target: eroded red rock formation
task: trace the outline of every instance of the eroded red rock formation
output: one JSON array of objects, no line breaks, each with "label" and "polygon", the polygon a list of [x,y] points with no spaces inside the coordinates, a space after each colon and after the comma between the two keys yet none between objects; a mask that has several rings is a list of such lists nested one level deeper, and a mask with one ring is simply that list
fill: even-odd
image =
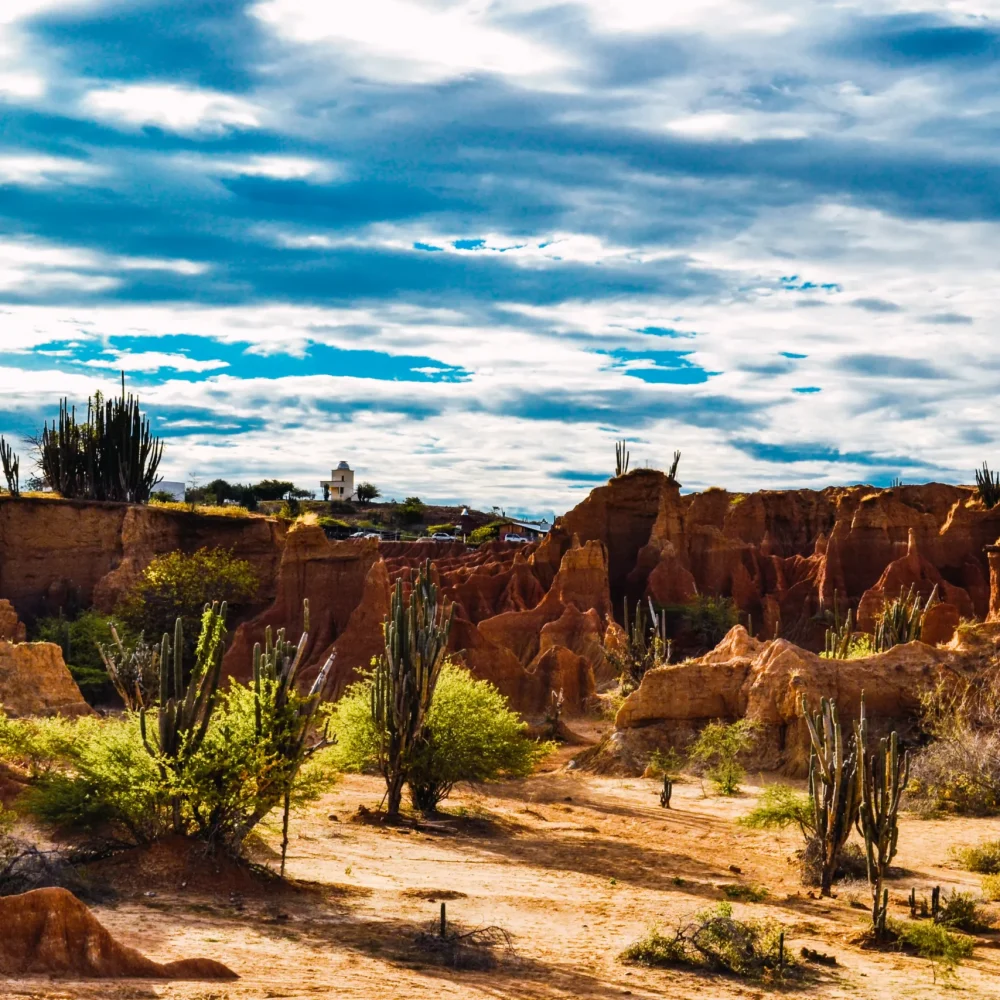
[{"label": "eroded red rock formation", "polygon": [[161,964],[147,958],[137,950],[119,942],[73,894],[62,888],[44,888],[0,899],[0,975],[11,977],[42,975],[77,978],[132,978],[190,980],[229,980],[239,978],[232,970],[212,959],[190,959]]},{"label": "eroded red rock formation", "polygon": [[318,527],[299,523],[291,532],[275,520],[211,518],[185,512],[56,501],[0,501],[0,591],[24,617],[54,609],[72,591],[81,603],[111,607],[118,593],[157,553],[220,545],[253,562],[261,576],[260,607],[236,632],[225,666],[234,675],[247,677],[252,646],[267,626],[287,625],[294,639],[301,627],[301,601],[308,596],[312,612],[310,664],[314,671],[330,652],[336,652],[335,691],[339,691],[381,650],[381,624],[396,579],[407,585],[427,558],[444,594],[457,607],[451,650],[481,676],[491,679],[524,711],[539,712],[553,687],[563,688],[570,711],[579,708],[608,671],[600,641],[623,608],[647,597],[662,605],[685,604],[700,594],[731,598],[758,637],[793,636],[802,647],[821,648],[827,610],[856,608],[862,627],[868,627],[883,603],[912,586],[926,598],[935,585],[942,603],[925,624],[924,638],[946,642],[962,617],[1000,615],[1000,556],[984,549],[1000,535],[1000,508],[986,511],[971,488],[933,484],[877,490],[865,486],[732,495],[720,488],[685,496],[663,473],[642,469],[599,487],[560,520],[544,542],[521,547],[494,542],[471,551],[459,543],[330,542]]}]

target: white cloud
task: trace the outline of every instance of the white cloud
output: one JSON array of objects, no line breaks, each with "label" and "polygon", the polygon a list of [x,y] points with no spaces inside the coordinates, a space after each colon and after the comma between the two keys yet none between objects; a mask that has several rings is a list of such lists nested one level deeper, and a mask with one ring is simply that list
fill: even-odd
[{"label": "white cloud", "polygon": [[361,3],[318,4],[310,0],[266,0],[253,8],[253,13],[280,36],[301,44],[323,43],[336,46],[344,56],[363,64],[368,75],[390,79],[422,81],[442,80],[473,73],[494,73],[519,78],[539,78],[565,67],[569,57],[531,39],[504,29],[490,20],[488,6],[476,0],[465,0],[445,6],[414,0],[365,0]]},{"label": "white cloud", "polygon": [[90,163],[65,157],[59,157],[27,153],[22,155],[14,154],[0,154],[0,184],[4,183],[31,186],[43,185],[65,180],[75,182],[91,180],[103,172],[101,168]]},{"label": "white cloud", "polygon": [[166,370],[187,373],[204,373],[229,367],[228,362],[220,360],[197,360],[181,354],[170,354],[162,352],[109,352],[111,356],[87,360],[84,364],[89,367],[110,369],[118,371],[150,373]]},{"label": "white cloud", "polygon": [[261,126],[260,109],[246,100],[214,91],[197,89],[171,84],[133,84],[91,90],[82,99],[82,108],[97,117],[128,126],[155,126],[178,132],[221,132],[233,129],[253,129]]}]

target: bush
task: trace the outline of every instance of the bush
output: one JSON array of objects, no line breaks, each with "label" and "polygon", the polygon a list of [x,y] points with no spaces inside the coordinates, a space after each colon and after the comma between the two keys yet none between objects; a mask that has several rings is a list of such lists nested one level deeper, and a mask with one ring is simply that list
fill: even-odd
[{"label": "bush", "polygon": [[765,786],[758,799],[756,806],[751,812],[737,820],[740,825],[753,829],[781,829],[796,823],[807,839],[812,835],[813,823],[813,810],[811,801],[807,795],[798,793],[791,787],[780,783]]},{"label": "bush", "polygon": [[669,748],[665,751],[658,748],[651,753],[647,767],[648,777],[659,778],[667,777],[673,780],[681,773],[684,762],[680,754],[673,748]]},{"label": "bush", "polygon": [[1000,841],[987,841],[971,847],[954,849],[952,853],[955,858],[966,870],[987,875],[1000,875]]},{"label": "bush", "polygon": [[921,957],[937,962],[948,968],[952,968],[965,958],[971,957],[976,941],[967,935],[951,931],[939,924],[929,921],[910,921],[904,922],[890,921],[890,929],[900,946],[911,950]]},{"label": "bush", "polygon": [[32,815],[61,829],[90,831],[107,828],[115,838],[128,837],[136,843],[149,842],[167,830],[169,796],[155,762],[143,748],[138,717],[130,714],[123,719],[84,718],[79,720],[47,719],[11,720],[0,715],[0,759],[28,766],[35,777],[17,804]]},{"label": "bush", "polygon": [[237,610],[255,597],[258,586],[257,576],[249,562],[238,559],[230,551],[220,548],[203,548],[191,554],[176,551],[153,559],[136,582],[126,590],[116,610],[117,615],[133,633],[143,633],[153,641],[158,637],[173,630],[175,619],[181,618],[192,649],[200,628],[202,613],[206,604],[227,602],[231,610]]},{"label": "bush", "polygon": [[679,924],[672,937],[664,935],[654,927],[647,936],[626,949],[620,956],[622,961],[655,966],[669,966],[682,965],[729,973],[756,980],[767,980],[795,970],[794,964],[783,948],[784,931],[780,923],[769,919],[741,921],[733,917],[731,903],[720,903],[715,908],[698,913],[690,924]]},{"label": "bush", "polygon": [[990,929],[994,923],[992,915],[971,892],[956,891],[942,899],[936,920],[939,924],[952,929],[974,933]]},{"label": "bush", "polygon": [[693,602],[686,604],[664,606],[663,611],[672,634],[677,634],[678,630],[689,634],[696,645],[708,649],[714,648],[739,620],[738,610],[731,599],[700,595]]},{"label": "bush", "polygon": [[106,645],[112,643],[111,620],[91,609],[72,619],[56,616],[37,619],[33,631],[34,641],[50,642],[60,646],[68,669],[88,702],[99,703],[106,701],[114,696],[114,687],[105,670],[97,644]]},{"label": "bush", "polygon": [[738,794],[745,771],[737,759],[753,747],[760,726],[756,723],[745,719],[728,725],[721,722],[711,723],[704,727],[690,750],[691,758],[704,764],[707,768],[706,773],[720,794],[730,796]]},{"label": "bush", "polygon": [[508,523],[506,520],[495,520],[473,530],[469,535],[469,543],[476,545],[498,540],[500,536],[500,531],[503,526]]},{"label": "bush", "polygon": [[[426,722],[426,737],[409,762],[409,786],[415,807],[431,813],[442,799],[447,797],[457,783],[474,783],[526,776],[552,748],[552,744],[535,742],[526,736],[526,725],[508,706],[507,699],[489,682],[474,679],[469,672],[449,662],[442,667]],[[362,771],[373,770],[379,742],[370,711],[371,681],[366,680],[351,686],[330,712],[331,729],[336,738],[332,757],[343,770]]]},{"label": "bush", "polygon": [[1000,900],[1000,874],[993,874],[991,875],[984,875],[981,881],[981,887],[984,898],[990,901],[995,901]]},{"label": "bush", "polygon": [[769,895],[769,891],[765,886],[752,884],[735,883],[720,886],[721,890],[728,900],[755,903],[763,902]]},{"label": "bush", "polygon": [[1000,810],[1000,732],[967,729],[937,740],[915,755],[911,765],[911,779],[907,794],[912,804],[925,813],[946,812],[978,816],[996,815]]},{"label": "bush", "polygon": [[403,504],[398,507],[397,514],[400,520],[404,524],[413,524],[421,522],[424,516],[426,505],[421,501],[419,497],[414,496],[406,498]]},{"label": "bush", "polygon": [[428,525],[425,530],[427,534],[442,533],[453,534],[456,529],[456,525],[449,523],[443,523],[445,524]]}]

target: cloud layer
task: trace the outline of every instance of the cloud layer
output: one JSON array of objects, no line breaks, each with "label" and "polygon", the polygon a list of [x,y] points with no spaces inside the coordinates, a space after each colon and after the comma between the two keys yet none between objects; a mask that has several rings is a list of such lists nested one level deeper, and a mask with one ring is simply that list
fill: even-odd
[{"label": "cloud layer", "polygon": [[125,369],[169,442],[164,471],[172,478],[291,476],[312,488],[342,458],[386,492],[536,511],[564,510],[611,470],[614,439],[629,439],[634,463],[664,467],[679,447],[684,487],[753,488],[930,478],[965,482],[995,444],[993,405],[1000,350],[991,334],[998,309],[992,287],[1000,253],[1000,165],[996,150],[1000,0],[780,4],[767,0],[667,4],[642,0],[369,0],[362,4],[131,0],[14,0],[0,14],[0,387],[0,431],[29,433],[65,393],[78,401]]}]

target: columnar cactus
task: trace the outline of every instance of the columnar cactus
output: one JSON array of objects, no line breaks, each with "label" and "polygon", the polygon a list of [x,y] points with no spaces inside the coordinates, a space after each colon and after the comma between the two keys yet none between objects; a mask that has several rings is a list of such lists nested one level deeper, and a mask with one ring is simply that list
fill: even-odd
[{"label": "columnar cactus", "polygon": [[[889,737],[880,739],[878,752],[861,762],[862,791],[858,825],[865,839],[868,878],[872,893],[872,926],[876,940],[885,940],[888,904],[888,891],[883,884],[888,867],[897,852],[898,838],[898,812],[902,794],[907,786],[909,773],[909,753],[900,753],[898,735],[894,730]],[[857,744],[863,754],[867,735],[865,721],[863,715],[856,729]]]},{"label": "columnar cactus", "polygon": [[[160,657],[160,695],[157,738],[151,740],[147,732],[147,711],[145,707],[140,708],[140,728],[144,745],[148,753],[156,759],[163,777],[179,775],[188,759],[197,752],[205,738],[216,702],[226,633],[225,622],[227,607],[224,602],[219,609],[218,605],[205,606],[195,657],[195,663],[186,682],[184,675],[183,650],[184,646],[182,618],[176,620],[172,646],[168,633],[162,637]],[[172,802],[174,832],[183,833],[179,797],[175,796]]]},{"label": "columnar cactus", "polygon": [[630,454],[626,449],[626,442],[623,438],[622,442],[616,442],[616,470],[615,474],[616,478],[625,475],[628,471]]},{"label": "columnar cactus", "polygon": [[330,743],[328,732],[322,732],[314,743],[307,745],[317,710],[326,688],[336,655],[331,653],[305,696],[298,694],[297,685],[309,639],[309,601],[303,603],[303,631],[297,645],[287,641],[285,629],[280,629],[275,636],[269,627],[265,632],[265,644],[256,643],[253,652],[253,678],[255,729],[258,740],[266,741],[278,766],[275,771],[276,780],[270,794],[260,794],[259,816],[251,817],[252,822],[263,816],[279,798],[283,801],[283,824],[281,874],[284,875],[288,841],[288,828],[292,787],[303,763],[316,752]]},{"label": "columnar cactus", "polygon": [[850,834],[851,828],[858,818],[861,801],[861,783],[859,779],[859,759],[864,753],[856,738],[852,750],[847,753],[835,702],[822,698],[820,712],[811,719],[803,697],[800,705],[808,729],[811,745],[809,776],[809,793],[813,814],[813,827],[820,849],[822,895],[830,895],[839,855]]},{"label": "columnar cactus", "polygon": [[397,820],[410,758],[424,731],[424,725],[444,658],[453,617],[453,607],[439,602],[438,588],[432,580],[429,559],[414,581],[408,602],[404,597],[402,579],[398,580],[391,599],[390,612],[384,623],[385,650],[377,662],[371,693],[371,715],[379,738],[378,762],[387,784],[387,817]]}]

